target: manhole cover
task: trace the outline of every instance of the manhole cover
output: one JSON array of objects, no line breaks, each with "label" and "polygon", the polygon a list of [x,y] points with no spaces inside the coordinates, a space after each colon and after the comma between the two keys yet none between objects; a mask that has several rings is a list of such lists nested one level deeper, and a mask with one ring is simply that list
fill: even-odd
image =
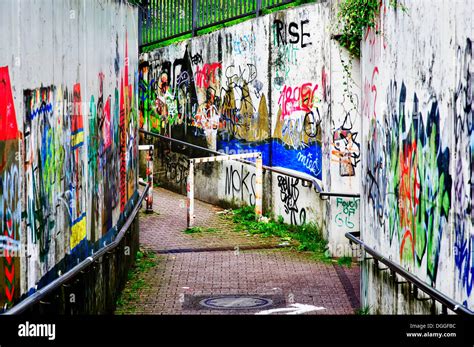
[{"label": "manhole cover", "polygon": [[207,310],[211,309],[216,310],[248,310],[286,306],[285,299],[282,295],[264,295],[246,294],[242,295],[238,294],[206,295],[194,295],[184,294],[183,309],[200,310]]},{"label": "manhole cover", "polygon": [[269,306],[273,304],[272,300],[267,298],[252,296],[225,296],[221,297],[213,297],[205,299],[200,301],[200,305],[208,308],[215,309],[252,309],[261,308]]}]

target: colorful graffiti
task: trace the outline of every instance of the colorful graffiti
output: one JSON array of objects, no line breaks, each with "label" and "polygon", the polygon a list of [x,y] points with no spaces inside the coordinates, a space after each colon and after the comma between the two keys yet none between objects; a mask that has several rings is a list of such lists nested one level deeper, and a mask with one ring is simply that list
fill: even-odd
[{"label": "colorful graffiti", "polygon": [[[368,199],[379,219],[379,223],[383,225],[388,221],[389,238],[392,243],[395,238],[399,246],[399,256],[403,264],[420,267],[425,263],[427,276],[433,284],[436,280],[442,235],[447,227],[450,208],[451,177],[449,171],[450,150],[441,142],[440,127],[440,112],[437,100],[433,97],[429,102],[429,107],[422,110],[416,93],[413,93],[411,109],[408,100],[408,92],[404,83],[399,87],[397,82],[392,81],[387,91],[388,113],[384,115],[384,125],[372,118],[369,136],[367,162],[367,187]],[[383,129],[391,129],[386,134]]]},{"label": "colorful graffiti", "polygon": [[355,176],[355,169],[360,161],[360,145],[357,139],[359,133],[353,130],[354,119],[352,119],[353,115],[349,112],[347,113],[341,126],[333,131],[332,154],[332,160],[339,163],[339,172],[340,176]]},{"label": "colorful graffiti", "polygon": [[[240,44],[239,48],[234,48],[238,41],[253,42],[252,34],[224,37],[216,33],[217,45],[215,55],[212,44],[207,51],[201,45],[181,44],[171,55],[153,54],[140,65],[140,126],[159,134],[220,151],[240,153],[244,151],[258,151],[263,153],[263,161],[265,165],[280,167],[301,172],[322,180],[322,134],[321,121],[328,110],[329,101],[328,75],[322,66],[321,81],[315,82],[310,80],[293,83],[286,73],[282,78],[278,88],[269,81],[268,71],[259,71],[261,63],[247,54],[252,47],[257,47],[258,41],[252,46]],[[274,23],[273,38],[277,50],[287,50],[290,54],[281,65],[286,65],[287,58],[296,63],[294,49],[307,49],[311,44],[309,21],[303,20],[299,23]],[[358,162],[356,134],[343,133],[339,142],[342,152],[347,150],[343,146],[343,140],[350,154],[340,154],[348,175]],[[227,59],[231,49],[241,49],[242,54],[234,59]],[[272,120],[270,116],[270,107],[274,107]],[[274,93],[275,87],[279,94]]]},{"label": "colorful graffiti", "polygon": [[[35,266],[35,271],[27,279],[27,286],[31,287],[65,256],[87,242],[94,243],[110,231],[120,214],[118,202],[122,202],[122,208],[136,191],[136,172],[138,152],[136,137],[138,123],[135,112],[133,83],[129,83],[127,46],[125,48],[125,66],[123,70],[121,91],[117,80],[114,96],[105,94],[105,74],[99,73],[97,94],[90,96],[88,106],[84,107],[81,85],[77,83],[70,88],[62,85],[53,85],[23,90],[24,115],[17,117],[23,121],[23,134],[18,131],[17,121],[7,66],[0,68],[0,187],[0,250],[2,254],[0,269],[0,289],[5,295],[0,295],[0,306],[11,304],[20,294],[19,282],[20,278],[19,257],[16,253],[20,251],[20,225],[24,225],[26,237],[24,243],[29,253],[26,266]],[[119,116],[122,116],[122,128],[119,123]],[[25,197],[23,209],[21,196]]]},{"label": "colorful graffiti", "polygon": [[3,129],[0,133],[0,258],[2,258],[0,265],[0,306],[10,306],[19,297],[20,291],[20,258],[18,253],[20,250],[21,201],[20,196],[21,179],[20,174],[20,156],[19,147],[20,135],[17,124],[15,108],[13,99],[8,67],[0,67],[0,129]]},{"label": "colorful graffiti", "polygon": [[474,84],[473,69],[474,65],[472,48],[472,41],[468,38],[464,47],[458,45],[456,60],[456,83],[454,95],[455,134],[454,138],[456,155],[454,182],[454,204],[455,208],[454,219],[454,229],[455,233],[454,250],[455,261],[458,283],[469,298],[472,294],[474,273],[474,235],[472,231],[474,216],[472,201],[474,197],[474,138],[473,125],[474,109],[473,105],[474,97]]}]

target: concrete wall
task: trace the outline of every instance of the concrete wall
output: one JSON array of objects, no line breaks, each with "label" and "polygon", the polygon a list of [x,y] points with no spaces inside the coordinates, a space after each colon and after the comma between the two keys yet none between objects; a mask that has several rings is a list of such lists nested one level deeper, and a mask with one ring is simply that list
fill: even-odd
[{"label": "concrete wall", "polygon": [[[363,123],[362,158],[362,181],[361,222],[364,241],[388,258],[400,264],[430,285],[474,310],[474,294],[472,289],[474,273],[474,236],[472,207],[473,195],[472,184],[474,136],[472,132],[473,70],[472,40],[474,35],[472,23],[473,7],[470,1],[438,1],[401,1],[407,9],[407,13],[392,8],[383,0],[376,30],[381,30],[384,35],[376,35],[374,30],[367,31],[362,46],[362,119]],[[396,286],[386,273],[377,271],[371,261],[366,261],[363,268],[362,287],[363,306],[371,306],[373,312],[388,313],[430,312],[433,308],[429,302],[422,303],[411,299],[405,285]]]},{"label": "concrete wall", "polygon": [[[354,110],[349,102],[348,95],[331,93],[332,88],[343,84],[343,71],[341,61],[348,58],[331,37],[329,26],[333,10],[328,1],[278,12],[241,23],[210,34],[194,38],[140,55],[140,67],[141,123],[145,129],[211,149],[231,154],[257,151],[263,153],[263,164],[303,175],[316,181],[326,192],[330,190],[359,192],[359,167],[358,134],[360,126],[357,116],[359,86],[353,81],[348,81],[355,88],[347,93],[356,94]],[[344,200],[323,202],[311,187],[304,186],[303,181],[281,174],[272,174],[267,172],[264,177],[264,210],[283,216],[288,223],[297,224],[314,221],[323,226],[328,238],[334,242],[347,243],[343,235],[347,230],[358,230],[358,203]],[[235,161],[219,164],[208,164],[195,174],[196,198],[224,205],[255,204],[255,173],[253,167]],[[206,156],[206,153],[180,151],[177,147],[162,146],[157,153],[155,166],[159,180],[166,186],[185,194],[187,171],[186,157],[192,155]],[[347,205],[356,206],[349,210]]]},{"label": "concrete wall", "polygon": [[123,214],[136,196],[138,75],[137,9],[120,1],[26,1],[5,1],[0,3],[0,20],[3,29],[0,36],[3,48],[0,52],[0,143],[0,249],[3,256],[0,260],[0,306],[10,305],[48,283],[111,240],[124,219]]}]

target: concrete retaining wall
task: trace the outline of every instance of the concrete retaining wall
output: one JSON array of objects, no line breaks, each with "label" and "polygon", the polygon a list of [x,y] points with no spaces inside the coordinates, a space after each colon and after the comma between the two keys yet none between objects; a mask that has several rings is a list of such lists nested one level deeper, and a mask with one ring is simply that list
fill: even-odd
[{"label": "concrete retaining wall", "polygon": [[[123,213],[130,209],[131,201],[136,198],[138,106],[137,100],[138,76],[137,9],[121,1],[9,1],[0,3],[0,20],[2,24],[0,60],[0,215],[1,238],[0,247],[3,256],[0,260],[0,307],[7,307],[45,285],[111,240],[124,220]],[[123,262],[123,269],[111,272],[111,277],[125,272],[130,262]],[[105,281],[96,281],[90,285],[106,287]],[[106,300],[98,294],[95,300]]]},{"label": "concrete retaining wall", "polygon": [[[377,27],[384,35],[376,35],[374,30],[368,31],[362,44],[362,104],[363,138],[361,222],[364,241],[388,258],[400,264],[430,285],[474,310],[473,280],[474,276],[474,236],[472,208],[473,191],[471,187],[473,164],[472,158],[474,138],[472,133],[473,69],[472,41],[473,35],[472,17],[474,9],[470,1],[438,1],[428,2],[401,1],[407,10],[406,14],[389,6],[388,1],[383,1]],[[412,299],[405,285],[395,285],[388,275],[376,271],[370,261],[364,263],[362,282],[363,305],[371,307],[374,312],[387,313],[428,313],[433,309],[430,303],[422,303]]]},{"label": "concrete retaining wall", "polygon": [[[331,38],[329,26],[333,10],[328,1],[278,12],[140,55],[140,107],[141,123],[145,129],[211,149],[230,154],[258,151],[262,153],[264,164],[314,179],[326,192],[335,190],[355,193],[359,191],[359,164],[358,135],[360,125],[357,117],[359,88],[354,81],[349,81],[356,101],[355,105],[351,104],[347,95],[331,92],[333,85],[342,86],[344,76],[341,60],[347,60],[347,56]],[[343,234],[348,230],[358,230],[358,202],[346,199],[322,201],[312,187],[305,186],[301,180],[286,175],[267,172],[264,176],[264,210],[283,216],[286,222],[296,224],[313,221],[321,225],[332,245],[331,250],[348,243]],[[255,176],[254,167],[236,162],[207,164],[196,171],[196,198],[223,205],[255,204]],[[164,147],[157,152],[155,166],[158,180],[167,187],[185,194],[187,172],[186,155],[206,156],[206,153],[180,151],[178,147]]]}]

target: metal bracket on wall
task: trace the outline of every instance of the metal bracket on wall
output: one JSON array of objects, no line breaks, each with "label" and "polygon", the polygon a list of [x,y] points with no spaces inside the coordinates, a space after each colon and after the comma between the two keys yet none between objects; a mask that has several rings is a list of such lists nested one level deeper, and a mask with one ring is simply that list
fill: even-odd
[{"label": "metal bracket on wall", "polygon": [[414,286],[413,290],[413,294],[414,298],[418,301],[426,301],[433,300],[432,297],[422,298],[418,296],[419,289],[417,288],[419,287]]},{"label": "metal bracket on wall", "polygon": [[375,265],[378,271],[385,271],[389,269],[388,265],[387,267],[381,267],[379,264],[379,263],[378,259],[375,259]]},{"label": "metal bracket on wall", "polygon": [[391,268],[390,272],[395,284],[404,284],[409,282],[406,281],[397,281],[397,273],[393,270]]}]

